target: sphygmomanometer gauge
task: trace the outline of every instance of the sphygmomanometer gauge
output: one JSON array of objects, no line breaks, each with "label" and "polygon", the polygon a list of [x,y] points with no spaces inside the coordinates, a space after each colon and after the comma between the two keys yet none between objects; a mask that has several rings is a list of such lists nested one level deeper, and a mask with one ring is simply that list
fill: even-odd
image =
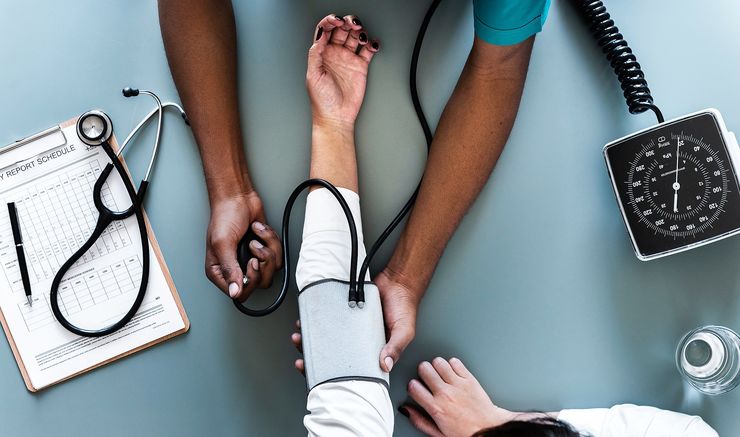
[{"label": "sphygmomanometer gauge", "polygon": [[740,197],[736,167],[740,160],[740,149],[733,133],[728,131],[719,112],[712,108],[656,125],[612,142],[604,146],[604,155],[620,209],[637,257],[642,260],[650,260],[714,242],[740,232]]}]

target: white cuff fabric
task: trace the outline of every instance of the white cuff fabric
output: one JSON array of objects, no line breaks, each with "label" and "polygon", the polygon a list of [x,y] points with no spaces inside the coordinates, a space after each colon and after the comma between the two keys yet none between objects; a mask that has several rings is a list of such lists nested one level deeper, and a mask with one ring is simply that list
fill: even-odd
[{"label": "white cuff fabric", "polygon": [[[350,280],[349,267],[351,251],[351,243],[348,223],[343,211],[337,199],[325,188],[321,188],[308,193],[303,231],[303,240],[301,246],[299,259],[296,269],[296,281],[299,290],[312,283],[325,279]],[[357,267],[358,271],[366,255],[363,236],[359,194],[351,190],[339,187],[339,191],[351,210],[356,227],[359,247]],[[366,282],[370,280],[369,271],[365,278]]]},{"label": "white cuff fabric", "polygon": [[310,437],[392,436],[394,425],[394,412],[388,392],[384,385],[376,382],[364,381],[343,381],[322,384],[316,387],[308,394],[307,407],[310,413],[304,417],[304,424]]},{"label": "white cuff fabric", "polygon": [[564,410],[560,412],[558,419],[569,423],[579,431],[589,433],[595,437],[718,437],[718,433],[697,416],[689,416],[684,414],[650,407],[625,404],[606,409]]},{"label": "white cuff fabric", "polygon": [[572,426],[578,431],[583,433],[587,433],[595,437],[602,435],[602,428],[606,420],[606,417],[609,409],[605,408],[595,408],[593,409],[582,409],[562,410],[558,416],[558,420],[569,423]]}]

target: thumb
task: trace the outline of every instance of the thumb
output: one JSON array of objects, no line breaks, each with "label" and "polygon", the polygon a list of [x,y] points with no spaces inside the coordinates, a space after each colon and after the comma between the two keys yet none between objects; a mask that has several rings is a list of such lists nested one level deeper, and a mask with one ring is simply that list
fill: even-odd
[{"label": "thumb", "polygon": [[232,299],[239,298],[242,291],[242,288],[244,275],[236,257],[236,249],[235,244],[226,244],[222,243],[215,246],[215,254],[218,261],[218,267],[222,277],[226,284],[228,294]]},{"label": "thumb", "polygon": [[444,435],[435,423],[427,416],[423,414],[417,409],[408,405],[403,405],[398,409],[401,413],[408,417],[413,426],[421,432],[432,437],[444,437]]},{"label": "thumb", "polygon": [[388,341],[381,351],[380,356],[380,365],[383,370],[387,372],[391,371],[394,365],[400,358],[400,356],[413,339],[415,334],[415,327],[413,322],[408,319],[403,319],[396,322],[390,329],[390,335]]}]

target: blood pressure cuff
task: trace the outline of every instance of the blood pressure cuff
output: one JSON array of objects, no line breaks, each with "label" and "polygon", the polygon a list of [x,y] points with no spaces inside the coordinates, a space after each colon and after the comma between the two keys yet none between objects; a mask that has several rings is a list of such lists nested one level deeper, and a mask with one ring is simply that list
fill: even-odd
[{"label": "blood pressure cuff", "polygon": [[366,282],[364,287],[365,301],[363,308],[356,307],[352,308],[348,305],[348,282],[329,279],[310,284],[300,291],[298,298],[306,379],[309,391],[321,383],[351,380],[363,380],[376,381],[388,386],[389,382],[388,374],[381,369],[379,363],[380,352],[385,343],[384,324],[379,292],[374,284]]}]

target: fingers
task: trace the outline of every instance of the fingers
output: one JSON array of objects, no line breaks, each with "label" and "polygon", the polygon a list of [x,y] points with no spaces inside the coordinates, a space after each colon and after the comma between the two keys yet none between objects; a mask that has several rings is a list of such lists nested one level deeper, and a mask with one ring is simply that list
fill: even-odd
[{"label": "fingers", "polygon": [[298,352],[302,354],[303,353],[302,348],[302,336],[301,334],[296,332],[291,335],[291,341],[296,348]]},{"label": "fingers", "polygon": [[238,299],[241,303],[245,301],[262,280],[262,276],[260,270],[260,264],[258,258],[251,258],[247,264],[246,279],[247,277],[246,284],[242,285],[241,291],[231,298]]},{"label": "fingers", "polygon": [[344,22],[333,30],[329,42],[333,44],[344,45],[347,40],[349,33],[353,30],[358,30],[362,28],[362,24],[360,20],[356,17],[352,15],[349,15],[342,18]]},{"label": "fingers", "polygon": [[[296,320],[295,327],[297,331],[291,335],[291,341],[297,349],[299,353],[303,354],[302,347],[302,336],[300,333],[301,327],[300,320]],[[305,376],[305,363],[303,359],[298,359],[294,362],[294,366],[298,372]]]},{"label": "fingers", "polygon": [[321,56],[332,35],[332,31],[339,26],[343,26],[345,23],[343,18],[335,14],[330,14],[323,18],[318,24],[315,30],[313,43],[309,51],[308,64],[310,70],[317,68],[321,65]]},{"label": "fingers", "polygon": [[343,18],[335,14],[329,14],[321,20],[319,22],[314,33],[314,46],[320,48],[328,43],[331,37],[332,31],[337,27],[345,25],[345,22]]},{"label": "fingers", "polygon": [[206,259],[206,277],[231,297],[235,298],[242,293],[243,273],[237,261],[236,254],[236,248],[237,242],[229,238],[216,236],[209,238]]},{"label": "fingers", "polygon": [[256,235],[264,241],[264,246],[261,242],[254,240],[249,243],[250,251],[259,259],[259,265],[260,279],[255,285],[260,288],[267,288],[271,286],[275,271],[282,267],[282,248],[280,240],[276,233],[272,229],[258,221],[256,221],[252,224],[252,228]]},{"label": "fingers", "polygon": [[383,370],[387,372],[391,371],[394,364],[398,362],[402,353],[414,338],[415,332],[415,327],[413,322],[409,319],[403,319],[396,322],[390,329],[390,337],[387,343],[381,351],[380,358],[380,365]]},{"label": "fingers", "polygon": [[398,409],[401,413],[408,417],[413,426],[421,432],[432,437],[444,437],[444,435],[431,418],[421,412],[416,408],[409,405],[403,405]]},{"label": "fingers", "polygon": [[380,47],[380,42],[374,39],[368,44],[362,45],[357,54],[368,62],[370,62],[375,54],[379,51]]},{"label": "fingers", "polygon": [[459,377],[454,371],[448,361],[440,357],[438,357],[431,361],[432,366],[437,373],[445,383],[452,384]]},{"label": "fingers", "polygon": [[407,391],[410,397],[426,411],[431,414],[433,414],[435,408],[433,395],[421,382],[415,379],[409,381],[407,388]]},{"label": "fingers", "polygon": [[418,367],[418,372],[419,376],[426,386],[430,389],[432,393],[436,393],[443,389],[445,383],[441,377],[434,368],[431,363],[425,361],[420,363]]},{"label": "fingers", "polygon": [[253,222],[252,227],[256,235],[262,239],[266,245],[274,254],[276,268],[282,268],[282,255],[283,257],[281,240],[275,231],[269,226],[258,221]]},{"label": "fingers", "polygon": [[456,374],[462,378],[471,378],[473,377],[472,373],[468,370],[461,360],[457,358],[451,358],[449,361],[450,366]]},{"label": "fingers", "polygon": [[359,47],[368,43],[368,38],[367,33],[363,30],[352,30],[349,35],[345,42],[344,46],[356,53]]}]

